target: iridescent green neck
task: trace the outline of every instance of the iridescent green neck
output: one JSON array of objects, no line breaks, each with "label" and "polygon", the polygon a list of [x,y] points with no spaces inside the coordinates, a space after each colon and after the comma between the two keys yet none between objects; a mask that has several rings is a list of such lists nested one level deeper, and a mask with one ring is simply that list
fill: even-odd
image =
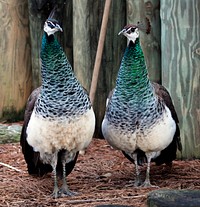
[{"label": "iridescent green neck", "polygon": [[42,95],[47,93],[56,98],[57,100],[58,96],[62,96],[64,95],[60,92],[63,91],[68,91],[68,93],[71,93],[71,89],[72,90],[78,87],[81,88],[80,84],[76,78],[73,72],[71,65],[67,59],[67,58],[62,48],[54,36],[54,35],[47,36],[47,35],[48,34],[44,33],[42,41],[41,56],[41,62],[42,84],[42,88],[41,93]]},{"label": "iridescent green neck", "polygon": [[36,104],[36,113],[41,115],[46,118],[53,118],[57,117],[61,118],[66,119],[66,117],[72,117],[77,116],[86,112],[91,106],[88,96],[81,85],[78,81],[74,74],[71,66],[67,59],[66,55],[60,45],[56,39],[53,35],[48,36],[44,33],[42,41],[41,56],[41,60],[42,84],[41,91]]},{"label": "iridescent green neck", "polygon": [[143,52],[140,45],[139,41],[139,37],[134,44],[132,40],[127,47],[124,54],[120,67],[116,83],[116,90],[115,95],[123,97],[121,98],[126,100],[135,99],[135,101],[143,100],[144,98],[153,97],[153,90],[151,86],[151,84],[148,78],[148,73],[145,62]]},{"label": "iridescent green neck", "polygon": [[62,48],[55,37],[52,35],[48,36],[45,32],[42,39],[42,43],[41,54],[40,53],[42,66],[41,68],[42,78],[43,83],[46,79],[51,79],[54,81],[57,79],[61,80],[62,78],[63,77],[72,76],[73,74],[71,66],[66,57],[64,52]]}]

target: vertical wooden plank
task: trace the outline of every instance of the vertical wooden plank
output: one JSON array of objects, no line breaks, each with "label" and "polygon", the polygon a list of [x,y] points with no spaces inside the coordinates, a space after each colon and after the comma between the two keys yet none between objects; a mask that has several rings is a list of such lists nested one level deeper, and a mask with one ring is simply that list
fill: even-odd
[{"label": "vertical wooden plank", "polygon": [[32,71],[32,75],[33,79],[32,80],[32,84],[33,88],[35,88],[39,86],[41,82],[40,67],[40,55],[39,55],[41,43],[43,22],[45,21],[45,15],[38,9],[40,8],[41,10],[41,6],[36,4],[36,2],[32,0],[28,0],[29,14],[29,25],[30,29],[31,47],[31,53]]},{"label": "vertical wooden plank", "polygon": [[6,1],[0,0],[0,40],[0,83],[1,87],[0,94],[0,117],[5,116],[12,112],[17,113],[22,110],[26,102],[27,97],[30,93],[31,87],[31,70],[30,47],[29,33],[28,22],[28,6],[26,0],[19,0],[21,1],[11,0]]},{"label": "vertical wooden plank", "polygon": [[[104,0],[103,1],[83,0],[77,0],[73,2],[73,46],[74,70],[76,75],[78,79],[81,83],[87,90],[89,92],[92,76],[95,59],[100,29],[101,21],[103,13]],[[100,113],[103,109],[103,105],[101,103],[98,109],[97,108],[96,103],[100,100],[97,94],[95,101],[93,105],[96,117],[96,124],[95,137],[99,137],[101,126],[101,118]],[[100,78],[99,80],[96,93],[98,93]]]},{"label": "vertical wooden plank", "polygon": [[[74,69],[77,76],[79,80],[87,90],[89,90],[91,82],[92,75],[94,64],[98,41],[100,30],[104,7],[105,0],[98,1],[88,0],[77,0],[73,2],[73,28],[74,64]],[[102,60],[99,76],[99,79],[94,104],[94,108],[96,116],[96,124],[95,137],[101,137],[101,124],[105,111],[105,105],[107,96],[110,90],[114,87],[117,74],[122,55],[125,48],[125,39],[120,39],[117,34],[124,27],[126,19],[125,13],[126,9],[126,2],[122,0],[112,1],[112,3],[110,12],[109,16],[108,25],[105,43]]]},{"label": "vertical wooden plank", "polygon": [[183,158],[200,158],[200,85],[200,26],[199,22],[200,16],[200,0],[175,0],[177,1],[169,0],[162,0],[161,5],[162,38],[162,74],[163,84],[169,89],[179,117],[181,129],[181,135],[183,146]]},{"label": "vertical wooden plank", "polygon": [[149,35],[142,33],[141,32],[141,37],[140,39],[143,50],[145,57],[146,62],[148,69],[149,75],[151,80],[160,83],[161,81],[161,56],[160,51],[161,44],[160,35],[161,31],[160,20],[160,0],[126,0],[127,4],[127,23],[130,23],[135,24],[139,21],[144,21],[146,16],[147,17],[148,17],[151,23],[152,29],[151,27],[151,32]]},{"label": "vertical wooden plank", "polygon": [[107,26],[110,10],[110,8],[112,0],[105,0],[104,10],[102,19],[101,28],[99,36],[99,39],[97,49],[94,66],[93,72],[92,79],[89,96],[92,104],[93,104],[95,98],[97,85],[99,73],[100,68],[102,60],[104,45],[107,30]]},{"label": "vertical wooden plank", "polygon": [[[61,11],[63,16],[59,19],[61,20],[62,18],[62,23],[63,33],[59,35],[63,35],[60,38],[61,42],[63,42],[62,44],[65,51],[68,59],[72,66],[73,64],[73,0],[67,0],[67,1],[62,8],[62,10]],[[66,0],[64,0],[65,3]]]},{"label": "vertical wooden plank", "polygon": [[93,3],[88,1],[90,0],[75,0],[77,1],[73,1],[73,48],[74,70],[76,75],[83,86],[89,91],[92,73],[93,61],[91,52],[92,52],[90,48],[92,43],[92,38],[90,39],[90,9],[90,4]]}]

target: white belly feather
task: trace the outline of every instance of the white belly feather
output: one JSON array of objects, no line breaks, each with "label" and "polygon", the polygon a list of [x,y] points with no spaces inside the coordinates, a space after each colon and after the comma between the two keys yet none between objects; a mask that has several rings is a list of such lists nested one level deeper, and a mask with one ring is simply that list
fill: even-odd
[{"label": "white belly feather", "polygon": [[102,132],[104,137],[111,146],[117,149],[122,150],[128,152],[133,152],[136,148],[136,142],[137,136],[136,138],[136,133],[132,133],[129,131],[123,131],[122,129],[113,127],[112,123],[109,122],[106,117],[105,117],[102,123]]},{"label": "white belly feather", "polygon": [[95,118],[94,113],[92,108],[85,113],[85,114],[73,119],[69,121],[68,119],[63,120],[49,120],[37,115],[33,112],[30,119],[27,129],[27,142],[33,147],[35,151],[39,151],[41,155],[45,153],[52,153],[56,150],[63,149],[76,152],[85,149],[89,144],[91,142],[94,131],[95,125]]},{"label": "white belly feather", "polygon": [[160,151],[164,149],[171,143],[176,130],[176,126],[175,122],[172,117],[171,114],[170,110],[166,107],[166,109],[161,119],[158,120],[155,124],[148,128],[148,126],[145,130],[141,131],[139,127],[133,134],[132,132],[127,130],[123,130],[119,128],[115,128],[105,117],[102,124],[102,132],[105,138],[111,146],[120,150],[121,150],[132,153],[133,152],[138,148],[144,151],[145,152],[156,152]]}]

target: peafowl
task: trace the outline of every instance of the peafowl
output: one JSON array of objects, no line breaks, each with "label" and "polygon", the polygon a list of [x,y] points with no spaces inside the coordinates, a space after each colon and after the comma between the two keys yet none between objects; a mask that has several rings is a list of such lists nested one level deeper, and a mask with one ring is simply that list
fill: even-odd
[{"label": "peafowl", "polygon": [[[107,105],[105,115],[102,124],[102,132],[104,137],[111,146],[119,150],[121,150],[128,159],[135,164],[136,174],[135,186],[140,186],[148,187],[152,186],[149,177],[151,161],[155,161],[157,165],[165,163],[169,166],[176,157],[177,146],[180,151],[181,149],[180,133],[178,123],[178,118],[169,93],[163,86],[156,83],[150,82],[143,52],[141,48],[139,39],[140,31],[144,31],[148,34],[150,31],[150,24],[148,19],[146,19],[146,24],[128,25],[118,34],[122,34],[128,38],[128,45],[123,56],[117,78],[115,89],[111,92],[107,101]],[[142,165],[145,160],[147,161],[146,179],[142,184],[140,180],[140,174],[138,165]]]},{"label": "peafowl", "polygon": [[[33,92],[29,98],[26,109],[24,124],[21,135],[21,141],[22,149],[28,168],[29,173],[42,175],[48,172],[52,171],[54,180],[54,188],[52,196],[55,198],[67,195],[74,195],[74,192],[70,191],[67,184],[66,177],[72,170],[76,162],[79,150],[84,150],[91,142],[95,126],[95,116],[88,95],[75,76],[64,52],[54,35],[58,31],[62,31],[62,29],[56,20],[49,17],[45,22],[40,55],[41,59],[41,64],[42,86]],[[63,178],[63,184],[61,188],[58,188],[57,179],[58,174],[61,174]]]},{"label": "peafowl", "polygon": [[[40,160],[40,156],[39,152],[35,152],[33,149],[28,143],[26,139],[27,136],[26,131],[30,118],[34,108],[35,103],[40,93],[42,87],[38,87],[32,92],[27,101],[24,117],[24,121],[21,133],[20,142],[26,163],[27,163],[28,173],[31,175],[42,176],[50,172],[52,172],[52,168],[50,164],[45,164]],[[76,153],[75,159],[65,165],[66,175],[66,176],[70,174],[74,167],[78,156],[79,152]],[[62,171],[63,169],[61,159],[62,151],[58,151],[58,161],[56,170],[60,177],[62,177]]]}]

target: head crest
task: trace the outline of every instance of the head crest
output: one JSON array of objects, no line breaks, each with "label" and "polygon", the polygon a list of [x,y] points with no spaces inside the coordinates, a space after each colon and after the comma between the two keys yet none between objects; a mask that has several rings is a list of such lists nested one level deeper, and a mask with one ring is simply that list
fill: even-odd
[{"label": "head crest", "polygon": [[49,15],[48,19],[54,19],[55,17],[54,18],[55,14],[55,13],[57,9],[57,5],[55,5]]}]

